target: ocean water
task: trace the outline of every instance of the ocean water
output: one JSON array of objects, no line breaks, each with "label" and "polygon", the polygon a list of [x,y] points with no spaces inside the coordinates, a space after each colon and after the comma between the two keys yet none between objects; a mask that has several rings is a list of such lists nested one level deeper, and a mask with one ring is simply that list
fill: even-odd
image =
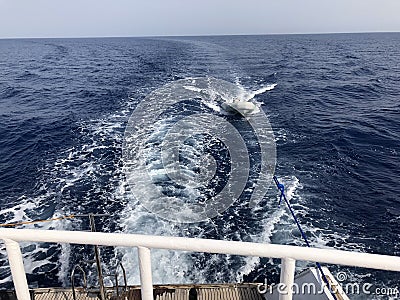
[{"label": "ocean water", "polygon": [[[277,152],[275,173],[284,184],[291,202],[313,246],[400,256],[400,33],[381,33],[377,34],[294,35],[137,38],[0,40],[0,223],[52,218],[65,215],[95,213],[108,215],[97,218],[96,225],[98,231],[139,233],[300,245],[304,244],[287,210],[278,204],[277,191],[272,186],[253,208],[249,203],[259,170],[260,150],[245,118],[221,115],[218,105],[197,99],[185,107],[186,112],[207,113],[218,115],[242,128],[248,148],[251,169],[244,193],[224,212],[207,221],[185,224],[166,220],[146,209],[132,192],[123,170],[122,149],[125,129],[134,110],[153,91],[177,80],[201,77],[225,80],[254,98],[266,115],[273,129]],[[277,281],[279,274],[278,261],[270,259],[160,251],[152,251],[154,283],[252,282]],[[92,259],[92,248],[76,245],[22,244],[30,286],[68,286],[71,269],[75,264]],[[396,273],[335,266],[330,266],[333,273],[346,272],[351,282],[370,283],[375,287],[399,287],[400,276]],[[101,248],[106,272],[113,273],[118,260],[125,265],[130,283],[138,283],[137,250],[121,248]],[[184,149],[188,163],[195,163],[189,158],[205,152],[207,146],[213,147],[213,156],[226,157],[226,149],[216,141],[212,145],[200,136],[194,138]],[[28,228],[87,230],[89,225],[86,217],[24,226]],[[168,116],[161,116],[153,126],[149,153],[155,152],[168,130]],[[4,246],[0,244],[0,288],[9,288],[12,284]],[[209,196],[228,181],[229,165],[221,164],[216,185],[204,187]],[[198,188],[188,188],[174,196],[198,197]],[[83,262],[93,285],[96,279],[93,264]],[[160,165],[149,164],[152,173],[159,174]],[[298,262],[299,271],[308,263]],[[142,190],[147,195],[152,190]],[[175,115],[182,111],[176,108]]]}]

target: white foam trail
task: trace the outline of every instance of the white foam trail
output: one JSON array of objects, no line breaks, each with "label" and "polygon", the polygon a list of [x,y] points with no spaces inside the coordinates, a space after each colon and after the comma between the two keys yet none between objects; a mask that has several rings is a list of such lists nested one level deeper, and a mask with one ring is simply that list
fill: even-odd
[{"label": "white foam trail", "polygon": [[191,91],[197,92],[201,92],[204,91],[200,88],[192,86],[183,86],[183,88],[184,88]]},{"label": "white foam trail", "polygon": [[[244,87],[241,85],[239,81],[237,81],[236,84],[239,90],[236,95],[239,100],[242,101],[249,101],[258,95],[274,89],[277,85],[278,84],[270,84],[255,91],[249,91]],[[232,102],[238,99],[223,99],[228,102]]]},{"label": "white foam trail", "polygon": [[272,84],[270,85],[266,85],[268,86],[259,89],[255,91],[254,90],[254,95],[256,95],[264,93],[267,91],[274,89],[277,85],[278,84]]},{"label": "white foam trail", "polygon": [[20,197],[21,203],[13,207],[5,209],[0,210],[0,215],[12,215],[12,218],[8,217],[7,223],[14,223],[22,221],[20,220],[31,221],[31,220],[27,215],[27,211],[36,208],[36,206],[34,202],[25,197]]},{"label": "white foam trail", "polygon": [[[211,260],[217,260],[213,263],[208,260],[204,269],[196,269],[191,255],[172,251],[161,251],[153,250],[152,259],[154,271],[154,281],[158,283],[190,283],[191,279],[188,275],[192,275],[195,269],[196,282],[210,282],[210,272],[213,272],[212,282],[223,282],[227,280],[232,280],[242,281],[244,275],[248,274],[259,264],[259,258],[248,257],[244,258],[234,258],[238,260],[235,268],[215,272],[212,267],[219,264],[232,264],[230,256],[221,256],[215,255],[211,256]],[[186,224],[175,224],[158,218],[141,207],[138,202],[131,198],[126,202],[127,204],[121,215],[121,225],[123,232],[175,236],[186,236]],[[249,93],[242,86],[235,91],[225,90],[221,93],[216,93],[215,89],[209,88],[203,89],[189,85],[185,86],[185,89],[198,92],[204,95],[202,103],[216,111],[220,109],[218,104],[225,101],[231,101],[238,95],[250,99],[257,95],[273,89],[277,84],[273,84]],[[154,125],[154,132],[149,138],[153,146],[148,148],[146,167],[149,169],[153,179],[162,180],[165,174],[160,158],[155,154],[157,146],[168,131],[170,120],[163,120]],[[273,224],[279,222],[280,218],[284,213],[281,209],[266,218],[269,228],[265,227],[259,236],[252,236],[251,239],[256,242],[270,242],[270,236],[274,228]],[[137,250],[118,248],[116,258],[120,258],[125,265],[137,265]],[[139,284],[139,275],[136,268],[128,268],[129,284]],[[197,190],[187,188],[182,191],[188,199],[197,199],[199,195]],[[186,158],[192,161],[191,155],[196,149],[184,150]],[[196,178],[196,174],[188,169],[188,176]],[[227,236],[218,236],[222,239],[231,239],[229,231]],[[152,190],[143,190],[144,194],[152,194]],[[124,195],[115,195],[116,200]],[[116,190],[125,190],[125,187]],[[200,237],[199,235],[189,237]]]},{"label": "white foam trail", "polygon": [[209,101],[204,102],[205,105],[217,112],[221,112],[221,107],[218,103]]},{"label": "white foam trail", "polygon": [[[128,233],[151,234],[169,236],[181,236],[182,232],[178,225],[169,222],[158,218],[151,213],[147,211],[131,198],[121,215],[121,222],[122,232]],[[161,250],[152,249],[152,253],[153,279],[154,283],[188,283],[189,279],[185,276],[190,273],[193,264],[190,260],[190,257],[184,252]],[[128,284],[139,284],[138,259],[137,250],[132,248],[116,248],[116,259],[120,259],[127,271]],[[126,188],[125,183],[120,183],[123,185],[118,190],[123,192]],[[121,193],[120,197],[125,197]]]},{"label": "white foam trail", "polygon": [[252,92],[245,92],[244,95],[243,101],[248,101],[252,99],[257,95],[262,94],[266,92],[274,89],[277,85],[278,84],[271,84]]}]

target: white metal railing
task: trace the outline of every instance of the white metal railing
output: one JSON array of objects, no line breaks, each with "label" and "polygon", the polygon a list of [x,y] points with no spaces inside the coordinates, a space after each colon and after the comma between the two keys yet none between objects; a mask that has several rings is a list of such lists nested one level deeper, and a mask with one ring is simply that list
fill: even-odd
[{"label": "white metal railing", "polygon": [[400,257],[394,256],[382,255],[335,250],[282,245],[218,240],[144,235],[92,232],[45,230],[21,229],[0,229],[0,237],[5,243],[16,293],[19,300],[30,300],[30,296],[19,243],[23,241],[61,243],[112,246],[137,247],[138,251],[142,300],[153,300],[153,289],[151,267],[151,248],[199,252],[277,258],[282,259],[281,272],[281,282],[286,289],[280,296],[280,300],[292,300],[291,288],[293,284],[296,260],[309,261],[369,268],[392,271],[400,271]]}]

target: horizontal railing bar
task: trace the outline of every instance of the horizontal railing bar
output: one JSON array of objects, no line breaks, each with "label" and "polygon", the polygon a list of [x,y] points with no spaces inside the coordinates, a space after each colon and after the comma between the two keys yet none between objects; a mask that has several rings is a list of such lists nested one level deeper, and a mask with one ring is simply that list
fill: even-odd
[{"label": "horizontal railing bar", "polygon": [[11,239],[15,241],[49,242],[56,243],[88,244],[93,245],[135,247],[140,247],[197,252],[202,252],[248,256],[266,257],[275,258],[291,258],[297,260],[318,262],[393,271],[400,271],[400,257],[393,256],[363,253],[331,249],[310,248],[304,247],[284,245],[231,241],[191,238],[145,235],[113,233],[89,232],[70,231],[0,228],[0,239]]}]

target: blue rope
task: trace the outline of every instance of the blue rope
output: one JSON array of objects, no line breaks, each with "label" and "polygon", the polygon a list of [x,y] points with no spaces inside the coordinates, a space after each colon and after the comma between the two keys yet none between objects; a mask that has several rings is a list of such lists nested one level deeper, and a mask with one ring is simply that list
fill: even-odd
[{"label": "blue rope", "polygon": [[[296,216],[295,215],[293,210],[289,202],[286,197],[285,192],[284,185],[279,182],[276,176],[272,176],[278,189],[281,193],[280,196],[279,205],[280,205],[283,198],[292,215],[301,234],[301,235],[307,246],[311,248],[311,247],[305,234],[301,227],[299,222]],[[336,296],[333,292],[329,283],[324,273],[320,264],[320,263],[316,262],[317,267],[320,272],[324,282],[325,282],[335,300],[337,300]]]}]

